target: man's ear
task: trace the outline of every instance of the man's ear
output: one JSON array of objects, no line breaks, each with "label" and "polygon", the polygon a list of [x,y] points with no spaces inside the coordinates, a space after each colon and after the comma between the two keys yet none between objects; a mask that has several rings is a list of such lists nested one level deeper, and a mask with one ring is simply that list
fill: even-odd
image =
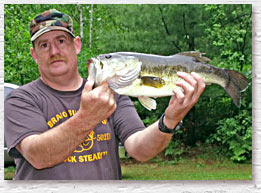
[{"label": "man's ear", "polygon": [[81,41],[79,36],[78,36],[74,38],[74,43],[76,51],[77,56],[81,51]]},{"label": "man's ear", "polygon": [[36,53],[33,47],[31,47],[30,50],[32,57],[37,64],[37,58]]}]

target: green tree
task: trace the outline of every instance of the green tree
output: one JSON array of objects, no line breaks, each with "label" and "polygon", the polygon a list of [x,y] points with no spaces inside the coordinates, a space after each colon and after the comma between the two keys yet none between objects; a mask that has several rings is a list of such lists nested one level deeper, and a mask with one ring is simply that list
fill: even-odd
[{"label": "green tree", "polygon": [[[216,6],[206,5],[206,10],[212,12],[213,14],[209,21],[208,27],[206,30],[210,37],[209,37],[216,49],[219,49],[219,57],[215,57],[213,62],[215,62],[219,67],[230,68],[241,71],[251,79],[252,69],[251,62],[252,64],[251,43],[252,28],[251,13],[251,6],[247,5],[233,5],[229,6],[221,5]],[[249,88],[244,94],[242,108],[233,112],[231,115],[219,121],[216,133],[212,134],[209,138],[211,142],[222,143],[222,152],[227,151],[230,157],[233,161],[244,161],[251,158],[252,148],[252,129],[251,125],[252,99],[251,95],[252,91],[251,84]]]},{"label": "green tree", "polygon": [[28,32],[29,28],[28,20],[29,22],[32,16],[30,10],[33,6],[28,6],[20,5],[21,9],[17,9],[17,5],[5,5],[5,24],[4,28],[5,32],[4,38],[5,42],[4,51],[5,52],[4,56],[5,68],[4,67],[5,74],[4,79],[5,77],[5,82],[11,82],[17,84],[22,85],[34,79],[39,76],[36,64],[33,61],[30,55],[30,36]]}]

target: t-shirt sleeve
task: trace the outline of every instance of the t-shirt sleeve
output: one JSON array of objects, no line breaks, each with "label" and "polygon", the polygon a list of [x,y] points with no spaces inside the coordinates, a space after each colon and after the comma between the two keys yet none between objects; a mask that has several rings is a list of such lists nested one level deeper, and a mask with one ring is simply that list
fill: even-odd
[{"label": "t-shirt sleeve", "polygon": [[117,96],[119,97],[117,103],[117,109],[114,114],[113,116],[114,122],[114,126],[115,132],[120,141],[124,144],[127,138],[136,132],[139,131],[143,130],[145,127],[136,110],[133,103],[129,97],[122,95]]},{"label": "t-shirt sleeve", "polygon": [[16,89],[6,98],[4,106],[4,118],[5,138],[8,149],[9,155],[13,157],[21,157],[21,154],[17,151],[15,147],[26,137],[34,134],[38,134],[43,132],[48,129],[45,119],[41,111],[33,99],[33,96],[19,89]]}]

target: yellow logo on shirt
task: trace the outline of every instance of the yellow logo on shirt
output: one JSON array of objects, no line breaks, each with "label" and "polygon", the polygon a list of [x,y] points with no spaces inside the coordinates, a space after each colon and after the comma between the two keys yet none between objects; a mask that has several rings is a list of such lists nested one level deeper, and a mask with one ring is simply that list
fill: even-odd
[{"label": "yellow logo on shirt", "polygon": [[[94,140],[99,141],[97,142],[107,141],[111,140],[111,135],[110,133],[106,133],[100,134],[95,135],[95,132],[92,130],[89,134],[87,138],[82,142],[74,152],[76,153],[80,153],[82,152],[91,150],[94,144]],[[109,151],[99,151],[99,152],[87,154],[85,155],[72,155],[63,161],[65,162],[74,163],[78,163],[78,162],[82,163],[86,162],[90,162],[103,159],[104,156],[107,156],[108,152]]]},{"label": "yellow logo on shirt", "polygon": [[[106,141],[110,141],[111,139],[111,133],[107,132],[103,133],[96,133],[92,130],[88,135],[82,142],[74,151],[75,154],[72,155],[65,159],[64,162],[75,163],[81,162],[79,163],[81,163],[94,161],[103,159],[103,157],[107,156],[108,152],[109,151],[102,151],[94,152],[90,151],[95,145],[95,143],[105,142]],[[49,127],[49,128],[53,128],[57,124],[64,119],[71,117],[76,114],[77,110],[68,110],[56,114],[56,115],[51,117],[47,123]],[[105,120],[101,121],[102,125],[107,125],[108,121],[106,118]],[[86,152],[84,156],[82,152]],[[91,153],[86,153],[89,151]]]},{"label": "yellow logo on shirt", "polygon": [[77,153],[90,150],[93,146],[94,142],[94,139],[96,139],[96,137],[94,137],[94,131],[92,130],[89,134],[87,138],[85,138],[85,139],[79,146],[79,150],[76,149],[74,152],[79,152]]},{"label": "yellow logo on shirt", "polygon": [[107,119],[106,119],[102,121],[102,124],[105,125],[107,124]]}]

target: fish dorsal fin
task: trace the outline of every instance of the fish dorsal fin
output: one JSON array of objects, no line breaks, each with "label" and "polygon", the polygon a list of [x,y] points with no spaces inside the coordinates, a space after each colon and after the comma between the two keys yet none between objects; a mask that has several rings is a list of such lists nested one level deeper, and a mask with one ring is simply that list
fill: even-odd
[{"label": "fish dorsal fin", "polygon": [[153,109],[154,111],[156,108],[157,104],[155,100],[149,97],[141,96],[139,97],[138,98],[138,99],[143,106],[150,111]]},{"label": "fish dorsal fin", "polygon": [[211,60],[209,58],[202,56],[206,53],[202,53],[197,51],[186,51],[188,52],[182,52],[177,54],[179,55],[183,55],[193,57],[196,61],[204,63],[210,62]]},{"label": "fish dorsal fin", "polygon": [[148,76],[143,76],[140,78],[143,85],[152,87],[156,88],[160,88],[164,86],[165,85],[165,81],[161,78],[160,77]]}]

